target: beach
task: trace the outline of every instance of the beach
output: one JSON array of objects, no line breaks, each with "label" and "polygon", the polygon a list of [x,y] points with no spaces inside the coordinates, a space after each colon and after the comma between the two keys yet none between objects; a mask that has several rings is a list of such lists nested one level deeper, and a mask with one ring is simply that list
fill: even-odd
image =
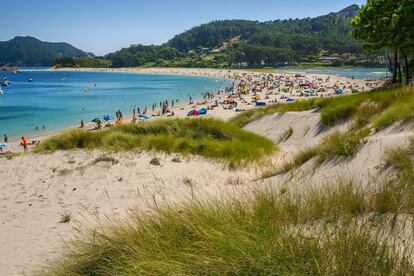
[{"label": "beach", "polygon": [[[220,196],[239,193],[252,187],[261,171],[256,167],[230,168],[222,163],[195,156],[184,156],[154,152],[137,151],[112,153],[99,150],[87,151],[60,151],[44,154],[24,153],[19,140],[10,142],[10,154],[4,154],[0,160],[0,174],[2,194],[0,200],[0,275],[30,275],[56,258],[66,247],[65,242],[75,238],[86,228],[93,228],[126,216],[132,207],[151,212],[150,206],[168,204],[196,199],[204,200]],[[158,116],[160,110],[150,111],[146,114],[153,120],[160,118],[186,118],[190,110],[205,108],[209,117],[227,120],[242,111],[256,108],[256,101],[267,104],[286,104],[288,99],[305,100],[314,97],[333,97],[338,95],[337,90],[341,88],[344,95],[369,90],[381,85],[381,81],[369,81],[321,75],[310,75],[279,73],[268,73],[234,70],[149,68],[145,69],[118,69],[119,72],[134,72],[138,73],[201,76],[230,79],[235,83],[234,90],[219,93],[203,99],[196,99],[193,104],[186,103],[169,108],[169,115]],[[282,116],[276,115],[248,125],[246,129],[265,136],[274,141],[291,125],[295,130],[294,137],[282,147],[280,155],[272,158],[275,163],[287,158],[306,145],[316,144],[326,134],[319,131],[320,115],[312,110],[304,113],[293,113]],[[367,179],[379,162],[379,154],[372,156],[371,152],[377,147],[396,141],[394,136],[381,136],[372,140],[371,149],[355,161],[349,169]],[[44,136],[28,137],[29,141],[43,141],[55,133]],[[125,110],[124,123],[132,122],[131,111]],[[338,169],[326,170],[332,178],[338,174]],[[156,157],[160,159],[160,166],[151,165],[151,160]],[[319,91],[314,95],[302,93],[307,89]],[[294,87],[303,82],[305,89],[292,89],[289,85]],[[71,219],[69,223],[62,222],[64,215],[70,215]],[[400,134],[399,141],[404,142],[409,135]],[[96,125],[89,124],[85,127],[91,131]],[[326,176],[319,175],[312,180],[316,181]],[[82,71],[101,71],[96,69],[82,69]],[[370,164],[368,169],[360,164]]]},{"label": "beach", "polygon": [[[193,99],[193,103],[181,103],[177,104],[173,107],[169,106],[169,110],[173,113],[175,118],[183,118],[187,117],[189,111],[196,109],[204,108],[208,109],[207,117],[212,117],[226,120],[234,116],[241,111],[255,108],[256,99],[251,98],[256,97],[268,105],[278,103],[286,103],[287,99],[302,100],[315,97],[328,97],[339,96],[335,89],[339,88],[343,90],[343,94],[347,95],[351,94],[353,89],[359,92],[368,91],[380,86],[383,82],[382,80],[368,80],[348,78],[318,74],[309,74],[297,72],[293,73],[282,73],[278,72],[272,73],[258,72],[243,70],[211,69],[176,68],[131,68],[107,69],[85,68],[63,68],[59,69],[50,69],[51,72],[59,71],[64,72],[108,72],[186,76],[203,77],[224,79],[232,81],[235,85],[236,92],[240,93],[241,88],[236,86],[242,84],[250,90],[247,94],[243,94],[239,97],[232,97],[231,101],[237,105],[227,103],[228,93],[223,92],[219,94],[215,91],[211,91],[212,97],[208,99]],[[322,89],[322,92],[311,94],[304,94],[299,92],[306,90],[306,86],[300,89],[293,88],[289,88],[290,85],[297,86],[298,82],[307,83],[316,83],[318,87]],[[40,134],[34,134],[27,137],[30,142],[41,141],[62,131],[50,131]],[[23,152],[20,139],[9,139],[9,146],[6,151],[15,152]],[[168,116],[159,116],[160,110],[159,105],[153,112],[148,105],[148,115],[154,118],[166,117]],[[131,110],[121,110],[125,115],[122,120],[126,123],[132,121],[132,107]],[[85,121],[85,127],[91,130],[95,128],[96,124]],[[76,129],[80,125],[75,125],[67,129]],[[107,114],[110,114],[116,110],[106,110]],[[275,87],[265,87],[273,84]],[[33,144],[28,146],[33,149]],[[110,123],[114,124],[114,120]]]}]

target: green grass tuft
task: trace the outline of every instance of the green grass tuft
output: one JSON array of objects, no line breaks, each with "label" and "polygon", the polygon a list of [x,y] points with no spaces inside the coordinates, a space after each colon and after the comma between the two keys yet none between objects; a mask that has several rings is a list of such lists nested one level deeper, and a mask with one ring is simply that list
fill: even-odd
[{"label": "green grass tuft", "polygon": [[275,147],[271,141],[258,135],[242,130],[233,123],[212,119],[201,118],[195,119],[157,120],[140,124],[139,125],[131,124],[119,126],[100,132],[91,132],[80,130],[73,130],[51,138],[41,143],[36,150],[38,152],[61,150],[80,149],[93,149],[97,148],[117,151],[139,149],[162,151],[169,153],[175,153],[199,155],[228,162],[231,165],[241,165],[250,162],[258,161],[275,150]]},{"label": "green grass tuft", "polygon": [[345,158],[352,157],[356,155],[363,140],[365,138],[370,135],[370,129],[366,128],[361,129],[353,131],[349,131],[344,133],[337,130],[329,134],[325,137],[320,145],[317,150],[317,154],[320,161],[323,161],[337,157],[341,157]]},{"label": "green grass tuft", "polygon": [[279,136],[278,143],[286,142],[293,134],[294,132],[293,128],[291,126],[287,129]]},{"label": "green grass tuft", "polygon": [[381,114],[379,116],[374,122],[374,127],[377,129],[381,129],[387,127],[391,125],[395,122],[406,122],[414,119],[414,94],[411,90],[411,95],[405,97],[400,101],[395,103],[390,106]]}]

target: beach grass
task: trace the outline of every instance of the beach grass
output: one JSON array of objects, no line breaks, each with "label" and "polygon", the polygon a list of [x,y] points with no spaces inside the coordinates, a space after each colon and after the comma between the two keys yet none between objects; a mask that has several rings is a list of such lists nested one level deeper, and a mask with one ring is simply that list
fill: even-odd
[{"label": "beach grass", "polygon": [[264,108],[254,109],[243,112],[232,119],[233,122],[242,127],[267,115],[277,113],[318,109],[321,115],[321,121],[327,126],[333,126],[343,121],[350,119],[354,119],[361,124],[365,124],[375,117],[374,127],[378,129],[388,126],[396,122],[414,119],[414,86],[405,86],[407,87],[389,88],[383,88],[367,92],[346,96],[326,98],[314,98],[300,102],[299,101],[287,104],[280,104],[270,105]]},{"label": "beach grass", "polygon": [[341,157],[346,158],[355,156],[359,150],[360,146],[363,141],[363,139],[370,135],[370,128],[364,128],[353,131],[342,132],[338,130],[336,130],[324,137],[321,143],[318,147],[316,151],[317,156],[319,157],[319,161],[323,161],[331,159],[337,157]]},{"label": "beach grass", "polygon": [[414,214],[414,139],[411,137],[408,147],[396,146],[398,147],[388,148],[385,152],[385,167],[390,168],[395,170],[396,174],[395,178],[398,181],[389,181],[380,186],[380,189],[376,195],[374,200],[379,210],[383,213],[392,212],[394,213],[399,212]]},{"label": "beach grass", "polygon": [[315,146],[306,148],[301,150],[295,155],[291,161],[283,163],[282,165],[272,169],[273,170],[267,170],[263,172],[260,178],[263,179],[269,178],[290,172],[295,169],[299,168],[307,162],[315,158],[318,163],[321,163],[328,160],[337,159],[345,159],[354,157],[358,152],[366,137],[368,137],[370,133],[370,129],[365,127],[361,129],[355,129],[344,132],[338,130],[334,130],[323,138],[320,144]]},{"label": "beach grass", "polygon": [[[70,249],[63,257],[48,268],[44,275],[407,275],[414,270],[405,253],[405,248],[398,247],[395,241],[400,234],[387,232],[387,222],[375,220],[379,207],[373,199],[376,194],[363,191],[357,184],[344,181],[298,194],[287,190],[282,193],[276,190],[257,190],[249,195],[207,202],[195,201],[178,205],[157,208],[150,214],[135,210],[127,220],[110,224],[100,230],[94,230],[70,244]],[[365,219],[368,215],[372,219]]]},{"label": "beach grass", "polygon": [[174,119],[156,120],[139,124],[128,124],[114,127],[104,131],[95,131],[73,130],[45,140],[36,148],[36,152],[78,149],[100,149],[116,151],[123,151],[137,149],[161,151],[171,153],[189,154],[198,155],[227,162],[231,165],[240,165],[261,160],[265,156],[275,151],[276,147],[270,140],[260,136],[243,130],[233,123],[209,118],[199,118],[195,119]]}]

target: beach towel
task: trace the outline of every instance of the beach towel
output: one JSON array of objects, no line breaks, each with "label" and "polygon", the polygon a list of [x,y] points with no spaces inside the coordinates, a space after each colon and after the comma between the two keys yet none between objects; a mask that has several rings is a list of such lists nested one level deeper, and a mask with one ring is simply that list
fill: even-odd
[{"label": "beach towel", "polygon": [[259,106],[257,107],[262,106],[266,106],[266,103],[264,102],[256,102],[256,106]]}]

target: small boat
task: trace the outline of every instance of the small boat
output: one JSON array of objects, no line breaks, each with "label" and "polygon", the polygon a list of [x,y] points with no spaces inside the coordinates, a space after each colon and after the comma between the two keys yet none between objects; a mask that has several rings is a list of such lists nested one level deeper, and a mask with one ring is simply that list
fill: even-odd
[{"label": "small boat", "polygon": [[10,81],[6,78],[8,77],[3,77],[2,82],[1,80],[1,85],[4,87],[6,87],[10,85]]},{"label": "small boat", "polygon": [[4,93],[3,90],[0,89],[0,96],[3,96]]},{"label": "small boat", "polygon": [[29,80],[28,78],[28,82],[32,82],[34,80],[30,78]]}]

